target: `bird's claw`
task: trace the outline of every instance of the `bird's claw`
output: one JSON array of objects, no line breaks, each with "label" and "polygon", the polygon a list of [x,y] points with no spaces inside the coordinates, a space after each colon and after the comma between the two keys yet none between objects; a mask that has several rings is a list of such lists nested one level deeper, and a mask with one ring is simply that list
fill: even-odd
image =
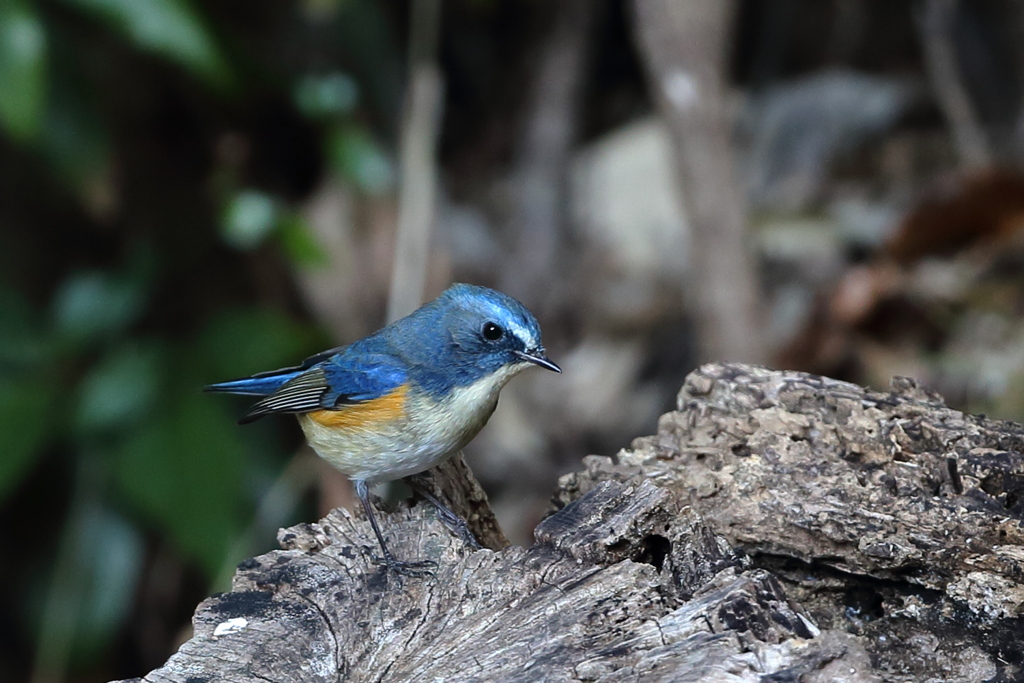
[{"label": "bird's claw", "polygon": [[468,526],[467,522],[443,503],[431,492],[429,475],[420,474],[411,476],[406,480],[414,491],[434,507],[440,520],[448,530],[460,538],[466,546],[475,551],[484,549]]},{"label": "bird's claw", "polygon": [[483,549],[483,547],[469,528],[468,523],[460,517],[453,515],[453,518],[447,518],[442,513],[439,516],[441,520],[450,531],[459,537],[466,546],[475,551]]},{"label": "bird's claw", "polygon": [[428,577],[433,575],[433,570],[437,568],[437,562],[432,560],[410,561],[404,561],[398,560],[390,556],[381,557],[370,554],[374,563],[383,566],[389,574],[393,573],[400,576],[405,576],[413,578],[421,578]]}]

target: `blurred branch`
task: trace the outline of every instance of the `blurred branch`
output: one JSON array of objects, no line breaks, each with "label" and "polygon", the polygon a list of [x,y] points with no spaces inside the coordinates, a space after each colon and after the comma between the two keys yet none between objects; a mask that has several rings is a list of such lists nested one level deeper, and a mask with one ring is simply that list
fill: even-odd
[{"label": "blurred branch", "polygon": [[963,166],[978,168],[991,165],[993,158],[983,129],[963,80],[958,61],[953,29],[957,8],[957,0],[927,0],[922,18],[919,24],[928,75],[937,100],[952,130],[953,138]]},{"label": "blurred branch", "polygon": [[565,0],[553,5],[555,24],[542,46],[525,114],[525,126],[512,175],[514,195],[512,225],[515,238],[514,253],[506,260],[501,282],[502,289],[532,302],[550,278],[559,252],[566,204],[566,178],[569,152],[575,133],[588,38],[595,14],[604,3],[593,0]]},{"label": "blurred branch", "polygon": [[766,356],[758,325],[759,300],[755,267],[746,245],[746,214],[744,196],[734,174],[730,124],[726,101],[725,72],[735,3],[716,0],[635,0],[637,37],[655,101],[671,132],[683,200],[692,230],[693,257],[691,267],[695,317],[701,360],[723,359],[759,362]]},{"label": "blurred branch", "polygon": [[358,284],[363,273],[358,258],[358,247],[355,236],[353,199],[347,183],[333,175],[327,177],[320,188],[307,202],[303,211],[304,218],[326,261],[324,268],[295,268],[298,285],[316,318],[328,329],[333,339],[345,342],[366,334],[356,303],[363,289]]},{"label": "blurred branch", "polygon": [[440,21],[440,0],[415,0],[412,7],[409,53],[409,80],[406,105],[401,134],[401,172],[398,222],[387,317],[389,322],[408,314],[422,303],[426,278],[431,230],[435,219],[435,203],[437,187],[436,146],[443,99],[443,78],[436,62],[436,55]]}]

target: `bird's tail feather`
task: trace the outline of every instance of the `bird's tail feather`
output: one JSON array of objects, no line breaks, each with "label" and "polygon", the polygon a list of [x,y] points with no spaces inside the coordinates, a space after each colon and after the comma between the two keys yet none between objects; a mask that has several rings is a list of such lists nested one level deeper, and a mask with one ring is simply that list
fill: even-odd
[{"label": "bird's tail feather", "polygon": [[209,392],[264,396],[272,393],[300,373],[290,372],[275,375],[255,376],[213,384],[204,387],[204,391]]}]

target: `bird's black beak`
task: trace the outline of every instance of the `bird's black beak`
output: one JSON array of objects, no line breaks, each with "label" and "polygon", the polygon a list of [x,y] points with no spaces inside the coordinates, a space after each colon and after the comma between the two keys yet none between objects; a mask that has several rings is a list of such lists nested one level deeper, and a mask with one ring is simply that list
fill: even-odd
[{"label": "bird's black beak", "polygon": [[517,351],[512,352],[522,360],[539,366],[557,373],[561,373],[560,367],[555,363],[546,357],[543,348],[529,351],[531,352]]}]

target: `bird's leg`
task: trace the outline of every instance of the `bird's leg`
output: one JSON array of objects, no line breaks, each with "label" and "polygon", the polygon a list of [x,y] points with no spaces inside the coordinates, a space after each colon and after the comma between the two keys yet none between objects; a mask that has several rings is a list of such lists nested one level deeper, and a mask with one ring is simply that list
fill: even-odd
[{"label": "bird's leg", "polygon": [[382,558],[373,557],[374,561],[385,565],[388,571],[415,577],[426,576],[431,574],[430,570],[436,567],[436,563],[430,560],[416,561],[402,561],[395,559],[389,550],[375,518],[369,495],[368,487],[365,481],[353,480],[354,487],[377,539],[382,552]]},{"label": "bird's leg", "polygon": [[469,528],[468,523],[448,507],[432,493],[430,482],[432,477],[429,472],[422,472],[405,478],[406,482],[413,491],[435,507],[440,520],[451,532],[457,536],[469,547],[474,550],[479,550],[483,547]]}]

